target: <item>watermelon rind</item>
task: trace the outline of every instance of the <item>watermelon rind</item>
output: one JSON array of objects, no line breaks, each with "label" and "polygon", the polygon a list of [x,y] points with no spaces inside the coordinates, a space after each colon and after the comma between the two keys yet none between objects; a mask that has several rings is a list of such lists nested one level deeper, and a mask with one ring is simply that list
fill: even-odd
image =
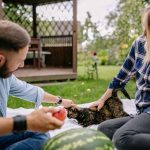
[{"label": "watermelon rind", "polygon": [[48,140],[43,146],[42,150],[113,150],[114,148],[112,143],[109,138],[105,136],[102,132],[92,129],[82,128],[78,128],[80,129],[71,129],[63,132],[55,136],[51,139]]}]

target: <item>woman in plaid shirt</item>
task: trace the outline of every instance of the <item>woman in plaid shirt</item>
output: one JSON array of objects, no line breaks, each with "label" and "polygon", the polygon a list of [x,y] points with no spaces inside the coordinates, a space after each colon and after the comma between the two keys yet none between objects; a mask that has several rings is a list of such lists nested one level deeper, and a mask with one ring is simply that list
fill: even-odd
[{"label": "woman in plaid shirt", "polygon": [[98,106],[98,110],[102,108],[105,102],[112,94],[112,89],[119,88],[123,88],[126,84],[129,79],[130,75],[134,72],[136,79],[136,88],[135,103],[137,110],[137,115],[133,116],[126,117],[114,119],[109,120],[105,121],[98,126],[98,130],[101,131],[107,135],[113,142],[116,148],[120,150],[149,150],[150,148],[150,6],[148,6],[144,11],[143,13],[142,20],[143,25],[144,33],[143,35],[138,37],[133,43],[131,47],[130,51],[124,63],[116,77],[113,80],[110,84],[109,87],[102,97],[91,106],[91,107],[96,106]]}]

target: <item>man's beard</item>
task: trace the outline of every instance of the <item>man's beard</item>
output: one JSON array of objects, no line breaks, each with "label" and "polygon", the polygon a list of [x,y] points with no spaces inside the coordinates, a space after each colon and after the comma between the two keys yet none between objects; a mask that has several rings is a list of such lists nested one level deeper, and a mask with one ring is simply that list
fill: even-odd
[{"label": "man's beard", "polygon": [[9,72],[9,70],[7,66],[7,59],[5,63],[0,69],[0,77],[3,78],[7,78],[11,76],[12,74],[12,72]]}]

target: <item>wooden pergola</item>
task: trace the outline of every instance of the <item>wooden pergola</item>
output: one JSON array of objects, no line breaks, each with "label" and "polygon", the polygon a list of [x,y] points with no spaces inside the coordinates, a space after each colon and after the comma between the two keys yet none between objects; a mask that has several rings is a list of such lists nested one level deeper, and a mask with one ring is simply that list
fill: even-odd
[{"label": "wooden pergola", "polygon": [[[9,19],[4,17],[6,16],[6,15],[4,11],[5,5],[13,4],[8,7],[13,7],[13,5],[29,6],[31,8],[32,16],[32,23],[31,28],[32,32],[30,33],[32,37],[37,38],[35,37],[39,37],[41,38],[42,46],[42,50],[48,52],[50,51],[53,54],[50,56],[46,56],[46,65],[47,67],[43,69],[49,69],[50,67],[57,68],[62,70],[64,66],[64,68],[71,69],[70,79],[75,79],[77,74],[77,0],[0,0],[0,19]],[[52,17],[51,21],[46,21],[44,22],[42,17],[39,19],[41,19],[40,24],[42,23],[46,24],[49,23],[49,24],[45,29],[47,31],[40,31],[44,29],[44,28],[41,24],[42,28],[43,29],[41,29],[39,24],[37,23],[39,18],[37,16],[37,8],[45,6],[59,4],[58,9],[62,9],[61,4],[65,3],[64,9],[71,9],[70,8],[70,6],[72,7],[71,12],[67,11],[72,14],[72,20],[67,20],[55,21],[55,17],[54,20]],[[48,78],[48,80],[53,80],[61,78],[61,73],[59,73],[59,75],[56,72],[56,76],[58,75],[58,78],[54,77],[55,78]],[[54,28],[48,33],[50,27],[48,26],[52,26],[53,23]],[[31,81],[31,79],[29,79],[21,77],[23,79],[27,81]],[[68,3],[71,2],[71,4],[68,8],[66,4]],[[39,81],[42,81],[42,77],[40,75],[40,79]],[[69,79],[68,73],[66,79]],[[38,81],[38,78],[35,78],[37,79],[33,81]],[[33,73],[32,78],[35,77]],[[57,30],[61,30],[60,31],[56,31],[55,27]],[[23,22],[19,22],[20,25]],[[21,75],[20,71],[18,75]],[[70,30],[68,31],[63,31],[65,30]],[[63,80],[64,78],[65,80],[65,74],[64,76]],[[70,26],[66,25],[69,24]],[[38,70],[41,71],[42,69]],[[63,25],[62,27],[60,26]],[[51,75],[46,75],[49,76]]]}]

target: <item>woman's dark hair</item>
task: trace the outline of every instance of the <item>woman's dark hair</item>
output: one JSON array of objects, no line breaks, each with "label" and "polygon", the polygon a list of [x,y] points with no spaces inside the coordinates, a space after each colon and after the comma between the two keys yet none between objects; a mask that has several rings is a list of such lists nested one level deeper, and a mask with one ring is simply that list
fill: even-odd
[{"label": "woman's dark hair", "polygon": [[4,51],[13,51],[17,52],[21,49],[28,45],[30,42],[30,36],[26,30],[24,28],[17,24],[10,21],[4,20],[0,20],[0,52],[1,50]]}]

